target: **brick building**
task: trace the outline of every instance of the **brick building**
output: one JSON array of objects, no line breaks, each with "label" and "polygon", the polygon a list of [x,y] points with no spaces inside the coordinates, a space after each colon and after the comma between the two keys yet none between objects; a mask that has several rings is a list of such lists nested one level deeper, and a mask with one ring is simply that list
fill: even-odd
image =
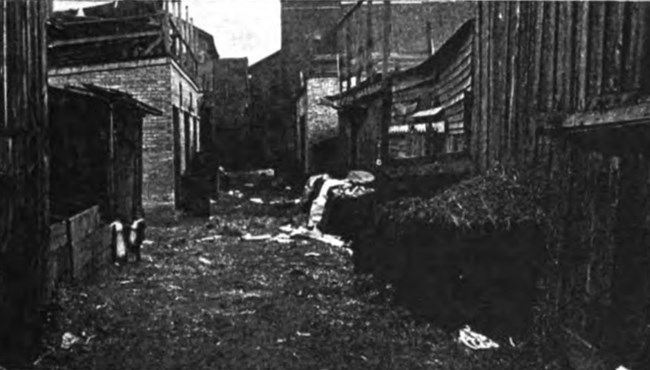
[{"label": "brick building", "polygon": [[337,152],[336,138],[339,134],[339,123],[337,110],[330,106],[323,103],[322,98],[337,94],[340,90],[337,69],[337,58],[332,55],[323,54],[315,57],[308,69],[301,74],[302,80],[301,94],[296,105],[296,145],[295,156],[300,166],[301,172],[307,173],[327,171],[337,166],[337,159],[331,154]]},{"label": "brick building", "polygon": [[250,66],[249,71],[251,77],[250,82],[251,106],[249,110],[251,137],[258,145],[260,156],[258,160],[260,165],[272,165],[278,163],[287,158],[287,154],[292,150],[290,132],[285,123],[290,115],[289,107],[291,101],[283,88],[283,69],[282,64],[283,60],[282,51],[278,51]]},{"label": "brick building", "polygon": [[206,127],[211,132],[212,152],[216,154],[220,164],[230,168],[242,166],[251,161],[252,154],[258,151],[256,143],[250,140],[249,129],[249,122],[250,92],[248,58],[222,58],[215,63],[216,68],[213,79],[213,88],[205,93],[201,105],[201,115]]},{"label": "brick building", "polygon": [[162,111],[162,116],[145,118],[143,130],[143,200],[145,205],[160,202],[173,202],[178,209],[181,205],[181,180],[194,156],[201,149],[198,104],[202,91],[199,78],[199,33],[189,20],[180,18],[180,2],[140,2],[131,0],[115,2],[83,9],[85,17],[69,12],[54,12],[52,26],[49,30],[49,81],[58,85],[90,83],[118,89]]},{"label": "brick building", "polygon": [[300,73],[308,68],[315,55],[333,53],[335,49],[334,40],[328,32],[338,23],[342,13],[341,0],[281,0],[281,50],[251,66],[250,70],[251,76],[253,129],[264,148],[264,163],[289,168],[295,167],[295,155],[297,136],[295,124],[296,120],[296,103],[302,92]]}]

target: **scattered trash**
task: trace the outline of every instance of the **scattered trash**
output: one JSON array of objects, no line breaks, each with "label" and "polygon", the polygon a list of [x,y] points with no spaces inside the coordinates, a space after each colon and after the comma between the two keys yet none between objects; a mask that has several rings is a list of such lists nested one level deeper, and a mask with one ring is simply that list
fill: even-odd
[{"label": "scattered trash", "polygon": [[[43,360],[44,359],[50,355],[55,353],[56,349],[55,348],[50,346],[46,346],[47,350],[42,354],[33,362],[33,366],[38,366]],[[9,370],[1,365],[0,365],[0,370]]]},{"label": "scattered trash", "polygon": [[272,235],[270,234],[265,234],[253,236],[249,232],[241,237],[243,239],[241,240],[252,241],[258,241],[267,240],[272,238]]},{"label": "scattered trash", "polygon": [[153,245],[154,243],[154,241],[150,240],[144,240],[142,243],[143,247],[145,245]]},{"label": "scattered trash", "polygon": [[81,338],[69,332],[65,332],[62,337],[61,348],[65,350],[66,350],[70,349],[73,345],[82,343],[83,341]]},{"label": "scattered trash", "polygon": [[275,170],[273,169],[264,169],[260,170],[254,171],[255,174],[257,174],[269,177],[274,177],[275,175]]},{"label": "scattered trash", "polygon": [[133,280],[122,280],[124,281],[120,281],[119,284],[124,285],[128,284],[133,283]]},{"label": "scattered trash", "polygon": [[217,200],[211,199],[210,200],[210,204],[216,204],[217,202]]},{"label": "scattered trash", "polygon": [[269,203],[272,205],[277,206],[281,206],[286,207],[295,205],[300,203],[301,199],[299,198],[295,198],[297,199],[279,199],[271,200]]},{"label": "scattered trash", "polygon": [[365,171],[357,170],[352,170],[354,171],[350,171],[347,175],[346,178],[353,183],[363,185],[369,184],[375,181],[375,176],[369,172]]},{"label": "scattered trash", "polygon": [[516,345],[512,337],[509,337],[509,343],[512,347],[516,347]]},{"label": "scattered trash", "polygon": [[314,239],[333,246],[338,247],[343,247],[345,246],[345,242],[339,238],[333,235],[316,233],[318,234],[312,234],[312,239]]},{"label": "scattered trash", "polygon": [[476,350],[484,349],[499,348],[499,345],[495,342],[483,335],[472,331],[470,327],[467,325],[459,330],[459,336],[458,341],[466,346],[471,349]]},{"label": "scattered trash", "polygon": [[104,308],[108,306],[108,302],[105,303],[101,305],[98,305],[94,308],[97,310],[103,309]]},{"label": "scattered trash", "polygon": [[229,190],[227,193],[228,195],[237,197],[238,198],[242,198],[244,196],[242,192],[237,190]]},{"label": "scattered trash", "polygon": [[292,189],[292,187],[290,186],[286,186],[285,189],[287,191],[291,191]]},{"label": "scattered trash", "polygon": [[312,333],[304,332],[297,331],[296,334],[301,337],[310,337]]},{"label": "scattered trash", "polygon": [[292,242],[291,236],[285,233],[281,233],[272,238],[272,240],[283,244],[288,244]]},{"label": "scattered trash", "polygon": [[279,339],[278,338],[276,342],[279,343],[285,343],[286,341],[286,339],[282,338]]},{"label": "scattered trash", "polygon": [[304,256],[309,257],[317,257],[322,256],[320,255],[322,254],[313,252],[309,252],[304,254],[306,255]]},{"label": "scattered trash", "polygon": [[202,264],[208,265],[208,266],[213,264],[213,262],[203,257],[199,257],[199,262],[204,263]]},{"label": "scattered trash", "polygon": [[166,287],[170,290],[179,290],[183,289],[179,286],[172,284],[171,284]]},{"label": "scattered trash", "polygon": [[258,198],[251,198],[250,201],[257,204],[264,204],[264,201],[262,199]]},{"label": "scattered trash", "polygon": [[279,227],[279,230],[284,232],[286,233],[290,233],[294,230],[292,226],[290,225],[284,225]]},{"label": "scattered trash", "polygon": [[213,235],[211,236],[205,237],[198,240],[198,242],[203,242],[214,241],[222,238],[222,236],[220,235]]}]

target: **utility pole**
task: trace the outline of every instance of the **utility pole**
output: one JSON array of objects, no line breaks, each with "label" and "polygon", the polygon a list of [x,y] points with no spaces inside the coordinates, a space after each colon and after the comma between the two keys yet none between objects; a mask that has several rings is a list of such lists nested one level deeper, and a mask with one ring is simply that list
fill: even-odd
[{"label": "utility pole", "polygon": [[388,158],[388,129],[391,121],[392,101],[392,94],[389,77],[389,65],[391,49],[391,21],[392,15],[391,0],[383,0],[383,22],[382,65],[382,116],[380,134],[378,145],[376,164],[379,168]]}]

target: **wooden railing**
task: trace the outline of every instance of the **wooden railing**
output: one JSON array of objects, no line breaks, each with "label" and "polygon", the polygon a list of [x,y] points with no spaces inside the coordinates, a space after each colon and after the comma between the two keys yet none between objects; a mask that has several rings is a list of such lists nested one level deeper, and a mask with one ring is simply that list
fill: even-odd
[{"label": "wooden railing", "polygon": [[152,14],[127,17],[86,20],[53,20],[49,30],[49,48],[50,65],[56,67],[90,64],[101,62],[143,59],[162,56],[171,56],[191,78],[196,79],[198,72],[197,44],[195,27],[189,22],[164,11]]}]

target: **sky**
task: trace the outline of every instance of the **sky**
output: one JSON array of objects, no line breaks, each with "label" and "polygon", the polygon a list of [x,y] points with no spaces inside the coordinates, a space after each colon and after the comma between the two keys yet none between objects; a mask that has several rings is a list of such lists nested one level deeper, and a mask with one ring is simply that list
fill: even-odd
[{"label": "sky", "polygon": [[[196,25],[213,35],[218,52],[222,58],[235,57],[248,57],[250,65],[280,49],[280,0],[183,0],[183,12],[186,4],[189,6],[189,14]],[[60,10],[90,6],[110,1],[92,0],[54,0],[54,10]]]}]

